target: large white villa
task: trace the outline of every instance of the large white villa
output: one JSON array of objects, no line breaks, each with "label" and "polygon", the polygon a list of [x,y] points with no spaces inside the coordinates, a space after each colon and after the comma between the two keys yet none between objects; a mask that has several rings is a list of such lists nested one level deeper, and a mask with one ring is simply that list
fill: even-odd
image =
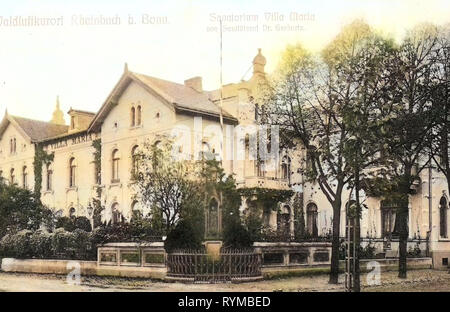
[{"label": "large white villa", "polygon": [[[0,175],[6,180],[25,188],[33,189],[35,181],[33,160],[38,147],[49,153],[54,153],[54,160],[42,168],[41,200],[44,204],[66,215],[88,215],[87,206],[101,188],[101,202],[106,207],[104,219],[110,220],[121,214],[124,218],[130,219],[133,209],[141,209],[139,203],[134,201],[132,174],[135,153],[146,140],[156,143],[164,137],[184,136],[185,142],[196,142],[181,151],[188,157],[194,157],[198,150],[211,152],[219,155],[226,173],[235,175],[239,187],[254,187],[293,190],[295,195],[292,200],[280,204],[279,209],[264,216],[264,222],[272,227],[294,232],[294,197],[300,198],[305,216],[306,230],[310,236],[324,236],[332,231],[332,208],[317,184],[304,182],[302,172],[304,151],[300,145],[296,150],[281,151],[275,163],[258,163],[246,154],[239,158],[239,145],[248,143],[235,130],[238,125],[248,130],[257,123],[257,92],[259,84],[265,80],[266,60],[260,50],[253,60],[253,76],[248,80],[223,86],[222,90],[205,91],[202,87],[202,77],[196,77],[185,80],[183,84],[167,81],[131,71],[127,67],[97,113],[71,109],[68,113],[71,121],[66,125],[58,100],[51,121],[45,122],[11,115],[6,112],[0,126]],[[450,256],[450,249],[447,183],[444,176],[433,169],[423,171],[420,184],[416,185],[417,194],[410,197],[409,216],[409,227],[410,247],[416,244],[431,255],[436,266],[446,265]],[[362,236],[377,243],[380,250],[395,249],[396,224],[395,219],[395,207],[385,206],[380,198],[367,198],[362,221]],[[101,169],[94,160],[96,149],[92,144],[96,140],[101,143]],[[341,233],[345,233],[345,203],[342,207]],[[386,237],[393,237],[392,241],[386,242]],[[245,200],[242,209],[247,209]]]}]

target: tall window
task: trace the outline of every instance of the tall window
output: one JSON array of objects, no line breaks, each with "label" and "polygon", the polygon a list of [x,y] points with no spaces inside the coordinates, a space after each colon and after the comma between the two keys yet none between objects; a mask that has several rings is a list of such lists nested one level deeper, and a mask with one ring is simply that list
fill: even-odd
[{"label": "tall window", "polygon": [[96,185],[101,185],[101,169],[99,164],[95,161],[94,162],[94,180]]},{"label": "tall window", "polygon": [[115,149],[112,154],[112,183],[119,182],[119,159],[120,161],[119,155],[119,151],[116,149]]},{"label": "tall window", "polygon": [[118,203],[114,203],[111,207],[112,219],[112,223],[115,224],[119,223],[121,220],[121,215],[119,211],[119,205]]},{"label": "tall window", "polygon": [[134,200],[131,205],[131,214],[132,218],[136,218],[138,219],[143,217],[143,211],[140,206],[137,200]]},{"label": "tall window", "polygon": [[48,167],[47,165],[46,182],[46,187],[47,191],[51,191],[52,189],[53,172],[49,165]]},{"label": "tall window", "polygon": [[75,158],[72,157],[69,162],[69,186],[71,187],[75,187],[76,185],[76,165]]},{"label": "tall window", "polygon": [[136,116],[137,114],[136,118],[137,116],[136,120],[136,124],[137,126],[141,125],[141,117],[142,109],[140,105],[138,107],[137,105],[137,109]]},{"label": "tall window", "polygon": [[11,154],[15,154],[16,152],[16,138],[11,138],[10,141],[10,152]]},{"label": "tall window", "polygon": [[71,116],[71,125],[70,123],[71,127],[72,130],[75,129],[75,116]]},{"label": "tall window", "polygon": [[22,176],[23,188],[28,188],[28,179],[27,168],[28,167],[24,166],[22,172]]},{"label": "tall window", "polygon": [[134,107],[131,108],[130,117],[131,121],[131,125],[133,128],[136,124],[136,111]]},{"label": "tall window", "polygon": [[136,176],[137,176],[139,168],[139,158],[138,147],[137,145],[133,147],[131,155],[132,157],[132,170],[131,172],[133,180]]},{"label": "tall window", "polygon": [[440,236],[443,238],[447,238],[447,200],[443,195],[440,200],[440,210],[439,208],[440,214]]},{"label": "tall window", "polygon": [[283,157],[281,168],[282,179],[288,180],[288,183],[291,184],[291,160],[288,156],[284,156],[286,157]]},{"label": "tall window", "polygon": [[398,237],[400,228],[398,218],[396,218],[397,210],[397,205],[394,201],[386,200],[381,201],[381,210],[382,232],[382,237]]},{"label": "tall window", "polygon": [[307,205],[307,233],[312,237],[317,237],[318,235],[317,219],[318,211],[316,204],[312,203],[311,203]]},{"label": "tall window", "polygon": [[256,165],[257,175],[259,177],[264,177],[265,175],[265,162],[261,160],[262,161],[257,161]]},{"label": "tall window", "polygon": [[11,185],[15,184],[15,174],[14,169],[13,167],[10,171],[10,181]]},{"label": "tall window", "polygon": [[290,208],[287,204],[278,212],[277,217],[277,226],[278,232],[284,236],[289,235],[290,231]]}]

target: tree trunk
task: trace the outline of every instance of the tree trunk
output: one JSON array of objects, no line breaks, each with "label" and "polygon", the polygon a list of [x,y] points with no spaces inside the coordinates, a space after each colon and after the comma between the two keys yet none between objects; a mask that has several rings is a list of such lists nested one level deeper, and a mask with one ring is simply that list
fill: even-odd
[{"label": "tree trunk", "polygon": [[399,267],[398,278],[407,278],[407,251],[408,229],[408,194],[406,197],[401,200],[399,210],[397,214],[399,219],[399,228],[400,226],[399,233]]},{"label": "tree trunk", "polygon": [[339,260],[340,238],[340,226],[341,194],[337,192],[336,196],[336,200],[332,203],[333,211],[333,224],[332,243],[331,266],[329,284],[338,284],[339,268]]},{"label": "tree trunk", "polygon": [[354,265],[354,269],[353,292],[360,292],[360,264],[359,260],[360,242],[360,224],[361,212],[359,194],[360,187],[359,182],[360,177],[359,176],[359,168],[356,168],[355,173],[355,186],[356,212],[354,220],[354,245],[356,250],[355,255]]}]

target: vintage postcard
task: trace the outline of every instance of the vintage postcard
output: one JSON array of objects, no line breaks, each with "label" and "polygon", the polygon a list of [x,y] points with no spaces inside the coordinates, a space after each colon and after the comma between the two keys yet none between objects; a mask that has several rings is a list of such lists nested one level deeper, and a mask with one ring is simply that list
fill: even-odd
[{"label": "vintage postcard", "polygon": [[[276,293],[297,292],[450,292],[449,260],[450,256],[450,1],[364,0],[221,1],[191,0],[147,1],[94,1],[21,0],[0,2],[0,292],[175,292],[171,302],[182,311],[219,311],[238,308],[277,310]],[[212,298],[211,292],[237,293]],[[236,294],[250,291],[260,292],[256,296]],[[201,292],[195,297],[183,292]]]}]

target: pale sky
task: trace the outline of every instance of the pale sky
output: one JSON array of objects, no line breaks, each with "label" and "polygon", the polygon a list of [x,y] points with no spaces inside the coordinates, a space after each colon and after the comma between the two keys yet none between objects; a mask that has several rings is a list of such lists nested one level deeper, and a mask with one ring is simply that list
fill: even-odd
[{"label": "pale sky", "polygon": [[[202,76],[204,90],[219,88],[219,33],[212,28],[219,28],[218,16],[224,15],[223,50],[223,83],[238,82],[243,77],[260,47],[267,59],[266,71],[270,73],[276,65],[280,54],[287,45],[299,42],[312,50],[318,50],[338,33],[341,27],[356,18],[363,18],[375,28],[400,39],[406,29],[420,22],[432,22],[438,25],[450,23],[450,1],[438,0],[359,0],[349,1],[325,0],[267,1],[263,0],[247,1],[180,0],[176,1],[122,0],[38,0],[12,0],[0,2],[0,115],[8,108],[8,113],[41,120],[50,120],[57,94],[66,113],[70,107],[96,112],[121,76],[126,61],[130,70],[181,83],[192,76]],[[63,24],[54,26],[10,26],[11,21],[20,16],[23,20],[29,16],[58,19]],[[80,25],[83,18],[93,17],[120,17],[120,25]],[[141,23],[144,15],[150,16],[159,23]],[[300,21],[301,15],[310,17],[308,21]],[[133,18],[135,24],[129,25],[129,16]]]}]

